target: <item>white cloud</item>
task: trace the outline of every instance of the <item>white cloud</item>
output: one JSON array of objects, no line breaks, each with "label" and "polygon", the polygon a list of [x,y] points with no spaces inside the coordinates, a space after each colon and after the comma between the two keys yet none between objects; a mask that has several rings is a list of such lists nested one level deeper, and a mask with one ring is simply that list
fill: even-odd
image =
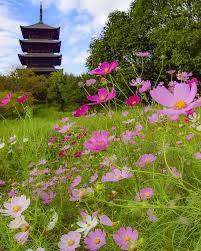
[{"label": "white cloud", "polygon": [[0,60],[0,71],[1,73],[5,73],[9,71],[18,64],[19,60],[17,56],[18,52],[20,52],[19,40],[18,40],[20,36],[20,25],[24,24],[24,22],[20,21],[12,16],[12,14],[9,9],[9,2],[7,2],[7,5],[5,1],[1,2],[0,15],[0,55],[1,53]]},{"label": "white cloud", "polygon": [[84,64],[85,63],[87,58],[89,55],[90,54],[86,51],[83,51],[79,53],[80,54],[76,56],[73,60],[74,63],[80,64]]},{"label": "white cloud", "polygon": [[[55,7],[59,11],[58,20],[58,26],[60,23],[61,29],[62,51],[63,55],[62,66],[66,71],[70,72],[79,73],[85,69],[84,65],[89,52],[87,52],[91,38],[98,35],[101,29],[107,20],[108,15],[111,11],[118,10],[124,11],[128,9],[132,0],[58,0],[43,0],[43,5],[45,9],[51,6]],[[17,55],[21,50],[18,39],[21,37],[20,25],[28,25],[28,23],[24,23],[21,16],[19,17],[15,16],[16,12],[15,6],[19,8],[21,4],[19,0],[0,0],[0,72],[5,72],[11,69],[11,67],[17,64],[20,65]],[[36,6],[39,6],[40,0],[30,0],[28,1]],[[71,18],[72,10],[76,11],[76,15],[73,16],[73,21]]]}]

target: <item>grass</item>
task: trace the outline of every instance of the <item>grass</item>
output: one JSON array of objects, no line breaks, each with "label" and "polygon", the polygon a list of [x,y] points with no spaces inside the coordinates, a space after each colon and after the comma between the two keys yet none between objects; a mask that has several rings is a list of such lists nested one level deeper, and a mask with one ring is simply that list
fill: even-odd
[{"label": "grass", "polygon": [[[107,233],[107,243],[101,250],[120,250],[113,240],[112,235],[121,227],[130,226],[138,231],[140,237],[136,243],[138,250],[145,251],[155,250],[162,251],[201,251],[201,161],[195,158],[195,153],[200,151],[201,134],[190,127],[190,123],[185,123],[184,118],[176,122],[165,121],[154,124],[148,124],[147,116],[140,107],[133,109],[126,118],[122,116],[122,112],[116,112],[111,117],[103,113],[93,117],[73,119],[69,113],[60,113],[50,108],[41,111],[31,119],[0,121],[0,139],[7,144],[0,151],[0,178],[6,182],[5,186],[0,187],[1,197],[0,202],[3,208],[3,203],[8,200],[7,194],[12,188],[17,190],[19,195],[24,194],[32,199],[29,207],[24,213],[26,220],[30,225],[30,233],[28,241],[22,247],[12,237],[19,231],[8,229],[7,224],[11,221],[10,217],[0,216],[0,250],[19,251],[30,248],[35,249],[42,246],[45,250],[58,250],[58,243],[61,236],[77,229],[76,223],[79,219],[81,210],[85,210],[90,214],[97,211],[110,217],[114,223],[113,227],[103,226],[99,224],[98,228],[104,229]],[[91,153],[78,158],[74,158],[74,153],[83,149],[83,142],[90,138],[94,130],[107,130],[118,139],[127,130],[133,131],[139,123],[143,128],[135,144],[122,142],[121,140],[113,140],[107,149],[98,153]],[[61,166],[66,166],[69,179],[63,182],[58,178],[55,184],[48,188],[48,191],[54,191],[57,195],[49,205],[44,205],[39,197],[32,192],[42,187],[43,183],[52,180],[56,177],[60,177],[65,175],[56,176],[55,171]],[[77,203],[69,201],[69,185],[77,175],[82,175],[82,182],[79,187],[91,186],[94,191]],[[113,166],[121,169],[126,165],[133,174],[132,178],[119,181],[102,183],[101,178]],[[60,119],[67,116],[75,123],[71,130],[71,140],[63,144],[60,135],[52,130],[53,125],[60,123]],[[134,199],[139,190],[146,187],[151,187],[154,191],[154,196],[148,200],[138,201]],[[137,162],[141,155],[151,153],[156,156],[156,160],[143,168],[138,167]],[[28,183],[30,173],[34,168],[43,169],[48,168],[50,173],[36,176],[32,182]],[[47,232],[46,228],[51,219],[54,212],[58,213],[59,217],[58,222],[53,230]],[[116,155],[117,160],[111,161],[109,166],[100,168],[100,164],[106,157],[110,159],[112,155]],[[152,207],[158,220],[153,222],[148,219],[147,212]],[[59,157],[58,153],[64,145],[71,145],[64,158]],[[52,147],[48,146],[47,139],[56,134],[59,138]],[[81,132],[83,127],[88,129],[87,136],[77,140],[77,135]],[[100,179],[89,185],[89,179],[94,173],[98,173]],[[16,144],[10,145],[7,139],[15,134],[17,138]],[[171,167],[176,167],[182,177],[172,176]],[[38,161],[44,159],[48,160],[46,165],[37,166]],[[121,122],[135,118],[135,121],[127,125]],[[190,133],[194,134],[191,140],[185,139]],[[28,142],[23,142],[24,138],[28,138]],[[79,250],[85,250],[83,244]]]}]

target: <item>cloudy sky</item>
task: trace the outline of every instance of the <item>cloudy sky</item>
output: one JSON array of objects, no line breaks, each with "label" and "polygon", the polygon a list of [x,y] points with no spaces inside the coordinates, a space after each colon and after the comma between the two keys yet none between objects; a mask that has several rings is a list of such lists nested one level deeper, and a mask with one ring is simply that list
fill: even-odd
[{"label": "cloudy sky", "polygon": [[[85,62],[88,52],[89,44],[92,38],[98,36],[104,24],[107,20],[107,17],[110,12],[114,10],[127,10],[132,0],[53,0],[43,0],[44,12],[44,22],[53,26],[60,26],[61,28],[62,51],[63,57],[62,67],[65,72],[78,74],[82,72],[86,71]],[[17,54],[21,52],[18,39],[21,38],[20,25],[29,25],[39,21],[39,6],[40,0],[0,0],[0,73],[6,73],[19,64]]]}]

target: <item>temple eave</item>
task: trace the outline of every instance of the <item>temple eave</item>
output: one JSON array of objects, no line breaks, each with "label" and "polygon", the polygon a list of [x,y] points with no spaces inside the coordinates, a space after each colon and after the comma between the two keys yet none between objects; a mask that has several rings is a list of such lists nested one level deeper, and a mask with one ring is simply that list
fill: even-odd
[{"label": "temple eave", "polygon": [[34,58],[34,59],[38,58],[42,58],[47,59],[52,58],[61,59],[62,57],[62,55],[61,54],[45,53],[28,53],[26,54],[19,54],[17,55],[21,58]]}]

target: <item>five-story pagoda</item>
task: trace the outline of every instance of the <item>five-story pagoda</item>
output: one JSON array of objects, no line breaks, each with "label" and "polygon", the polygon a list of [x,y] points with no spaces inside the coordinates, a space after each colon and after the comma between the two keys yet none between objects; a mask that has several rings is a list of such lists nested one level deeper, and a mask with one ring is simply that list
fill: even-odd
[{"label": "five-story pagoda", "polygon": [[27,68],[32,68],[35,73],[40,74],[47,74],[59,70],[54,67],[61,64],[62,56],[60,53],[61,41],[59,41],[60,27],[56,28],[50,26],[43,23],[42,2],[40,5],[40,22],[33,25],[27,26],[20,26],[24,40],[20,40],[21,47],[24,54],[18,54],[21,64],[27,66]]}]

